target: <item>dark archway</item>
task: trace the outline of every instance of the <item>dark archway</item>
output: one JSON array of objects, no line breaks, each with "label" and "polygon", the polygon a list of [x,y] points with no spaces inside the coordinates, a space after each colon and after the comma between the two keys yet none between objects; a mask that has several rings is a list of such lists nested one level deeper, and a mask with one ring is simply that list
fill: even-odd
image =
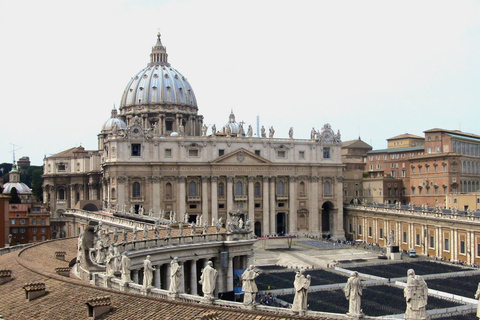
[{"label": "dark archway", "polygon": [[261,237],[261,223],[258,221],[256,221],[254,225],[254,232],[257,237]]},{"label": "dark archway", "polygon": [[286,226],[286,214],[283,212],[278,212],[276,216],[276,234],[280,236],[282,236],[286,234],[287,233]]},{"label": "dark archway", "polygon": [[331,202],[325,202],[322,206],[321,223],[322,221],[322,234],[326,234],[330,233],[331,214],[334,206]]},{"label": "dark archway", "polygon": [[90,204],[86,204],[82,209],[82,210],[91,211],[98,211],[98,207],[95,204],[89,203]]}]

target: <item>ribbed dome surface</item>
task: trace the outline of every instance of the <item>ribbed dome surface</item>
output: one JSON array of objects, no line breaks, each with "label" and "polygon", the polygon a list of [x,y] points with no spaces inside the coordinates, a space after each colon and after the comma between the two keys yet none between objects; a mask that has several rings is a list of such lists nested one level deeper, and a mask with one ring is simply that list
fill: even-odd
[{"label": "ribbed dome surface", "polygon": [[124,121],[117,117],[117,111],[115,108],[112,110],[111,117],[111,118],[106,121],[103,125],[102,128],[102,132],[105,131],[109,131],[113,129],[115,125],[117,130],[122,129],[126,129],[127,126]]},{"label": "ribbed dome surface", "polygon": [[195,95],[190,85],[184,76],[175,69],[167,65],[155,64],[151,64],[136,74],[127,85],[122,97],[120,108],[133,105],[156,104],[172,104],[193,106],[197,106]]}]

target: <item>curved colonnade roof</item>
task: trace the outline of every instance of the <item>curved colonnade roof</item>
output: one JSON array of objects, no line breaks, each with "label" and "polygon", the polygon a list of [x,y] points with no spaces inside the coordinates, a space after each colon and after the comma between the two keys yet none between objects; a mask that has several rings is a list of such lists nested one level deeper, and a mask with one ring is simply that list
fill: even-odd
[{"label": "curved colonnade roof", "polygon": [[[101,319],[113,320],[138,319],[166,319],[176,320],[187,319],[191,320],[200,319],[210,313],[214,312],[218,315],[213,319],[245,320],[308,319],[322,319],[317,317],[304,317],[282,314],[276,314],[239,309],[234,309],[153,298],[94,286],[79,279],[63,277],[56,274],[55,268],[68,266],[69,261],[76,257],[77,238],[68,238],[43,242],[19,251],[9,253],[0,256],[0,269],[7,269],[12,270],[12,281],[0,285],[0,315],[9,320],[22,319],[82,319],[87,318],[87,312],[86,301],[95,297],[110,296],[112,303],[112,311],[102,316]],[[23,285],[34,282],[45,282],[47,294],[30,301],[26,300]],[[66,251],[65,261],[57,260],[55,256],[55,251]]]}]

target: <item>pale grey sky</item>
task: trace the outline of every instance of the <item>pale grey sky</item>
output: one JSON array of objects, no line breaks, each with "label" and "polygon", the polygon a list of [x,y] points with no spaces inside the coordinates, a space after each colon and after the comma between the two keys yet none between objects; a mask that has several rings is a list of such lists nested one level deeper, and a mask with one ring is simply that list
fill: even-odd
[{"label": "pale grey sky", "polygon": [[423,136],[423,131],[437,127],[480,134],[478,120],[480,101],[480,1],[304,1],[220,0],[132,1],[106,0],[66,1],[0,0],[0,76],[1,116],[0,163],[12,161],[12,143],[21,147],[15,157],[30,156],[33,165],[41,165],[44,157],[81,144],[87,149],[97,149],[97,137],[114,104],[118,107],[124,89],[131,77],[146,66],[159,29],[171,64],[190,81],[206,124],[220,126],[226,123],[232,108],[238,120],[254,125],[258,114],[261,125],[274,126],[277,137],[287,137],[289,127],[295,128],[295,138],[308,138],[312,126],[318,129],[328,122],[335,131],[340,130],[344,141],[360,137],[376,149],[385,148],[387,138],[406,132]]}]

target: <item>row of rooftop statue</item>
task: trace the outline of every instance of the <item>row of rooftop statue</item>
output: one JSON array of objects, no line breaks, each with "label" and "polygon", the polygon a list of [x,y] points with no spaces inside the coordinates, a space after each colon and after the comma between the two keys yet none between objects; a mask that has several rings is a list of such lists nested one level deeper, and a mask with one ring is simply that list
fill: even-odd
[{"label": "row of rooftop statue", "polygon": [[[426,283],[422,277],[415,275],[414,269],[409,269],[407,273],[407,283],[404,289],[404,295],[407,304],[405,319],[415,320],[428,319],[426,308],[428,295],[428,289]],[[101,260],[105,265],[106,275],[113,278],[116,272],[120,272],[122,281],[131,283],[131,262],[125,251],[120,254],[117,246],[110,246],[106,256],[98,257],[97,264]],[[356,318],[363,317],[361,302],[363,285],[356,270],[350,276],[344,288],[345,296],[349,301],[349,307],[348,316]],[[311,282],[311,276],[304,274],[306,270],[302,269],[295,274],[294,284],[295,294],[291,309],[301,315],[305,314],[307,307],[307,295]],[[244,294],[244,306],[255,306],[258,289],[255,280],[261,273],[251,264],[243,273],[241,277]],[[205,302],[211,303],[215,298],[214,293],[218,275],[218,271],[214,269],[212,261],[208,261],[201,273],[200,282]],[[170,263],[170,285],[168,291],[170,296],[177,297],[180,291],[182,268],[175,256]],[[150,259],[150,255],[147,255],[143,262],[143,286],[144,290],[152,289],[154,267]],[[83,233],[79,235],[77,264],[82,259],[83,245]],[[480,290],[476,293],[476,298],[480,297]],[[102,236],[99,231],[97,237]]]}]

